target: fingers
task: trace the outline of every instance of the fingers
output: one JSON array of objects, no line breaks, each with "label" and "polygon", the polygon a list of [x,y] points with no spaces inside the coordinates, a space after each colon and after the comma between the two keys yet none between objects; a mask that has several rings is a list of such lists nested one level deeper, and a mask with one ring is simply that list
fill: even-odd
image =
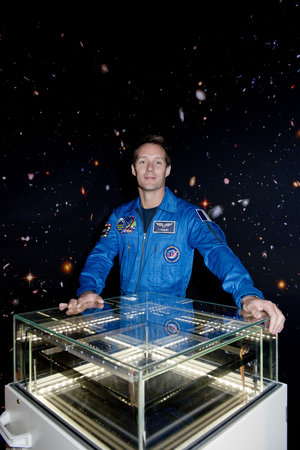
[{"label": "fingers", "polygon": [[264,309],[267,313],[269,315],[270,319],[269,331],[273,334],[275,334],[279,333],[283,330],[284,326],[285,318],[284,316],[278,307],[273,303],[267,300],[264,306]]},{"label": "fingers", "polygon": [[102,309],[104,305],[103,299],[95,293],[87,293],[89,294],[84,294],[77,299],[71,299],[68,304],[66,303],[60,303],[58,308],[62,311],[67,310],[66,313],[68,315],[77,314],[82,312],[90,308],[98,308]]},{"label": "fingers", "polygon": [[68,309],[66,313],[67,315],[79,313],[83,311],[84,302],[79,298],[78,300],[76,299],[71,299],[69,302]]},{"label": "fingers", "polygon": [[279,333],[283,330],[284,326],[285,318],[280,310],[274,303],[270,301],[257,298],[249,298],[243,305],[244,310],[251,314],[258,319],[263,318],[265,312],[270,318],[269,325],[269,329],[270,333],[275,334]]},{"label": "fingers", "polygon": [[61,311],[65,310],[68,306],[68,304],[66,303],[60,303],[59,306],[59,308]]}]

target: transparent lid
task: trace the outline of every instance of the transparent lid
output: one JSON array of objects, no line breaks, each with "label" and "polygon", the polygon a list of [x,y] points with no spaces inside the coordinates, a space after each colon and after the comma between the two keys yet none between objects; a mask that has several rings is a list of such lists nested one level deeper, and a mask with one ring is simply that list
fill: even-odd
[{"label": "transparent lid", "polygon": [[[84,351],[108,358],[134,369],[147,369],[163,361],[204,350],[218,348],[231,340],[249,333],[261,333],[261,325],[269,320],[267,316],[259,320],[249,316],[236,307],[231,307],[217,304],[154,293],[144,293],[135,295],[114,297],[104,300],[104,307],[100,309],[87,309],[83,313],[70,316],[56,308],[18,314],[14,316],[15,320],[28,324],[38,333],[49,333],[65,345],[78,346]],[[143,352],[147,357],[136,357],[138,351]]]}]

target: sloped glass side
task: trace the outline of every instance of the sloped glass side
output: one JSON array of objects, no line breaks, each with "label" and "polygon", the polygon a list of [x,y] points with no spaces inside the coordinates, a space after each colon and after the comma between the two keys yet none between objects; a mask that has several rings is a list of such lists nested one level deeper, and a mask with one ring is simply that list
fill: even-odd
[{"label": "sloped glass side", "polygon": [[34,398],[82,433],[97,446],[101,441],[115,448],[171,448],[195,435],[202,437],[218,424],[257,398],[277,383],[277,338],[266,331],[267,318],[251,323],[248,318],[242,317],[238,309],[202,302],[147,293],[139,296],[121,297],[106,300],[104,309],[87,311],[81,315],[67,316],[56,308],[28,313],[15,316],[15,381]]}]

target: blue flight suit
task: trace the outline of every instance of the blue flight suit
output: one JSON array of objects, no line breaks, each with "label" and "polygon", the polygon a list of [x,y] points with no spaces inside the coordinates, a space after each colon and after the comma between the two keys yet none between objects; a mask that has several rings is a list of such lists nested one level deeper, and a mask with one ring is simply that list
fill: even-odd
[{"label": "blue flight suit", "polygon": [[187,287],[191,276],[194,252],[196,248],[201,254],[208,269],[221,280],[223,289],[232,294],[236,304],[240,308],[242,296],[253,295],[263,298],[263,293],[254,287],[251,277],[238,258],[227,245],[225,235],[219,226],[210,220],[207,214],[196,206],[176,196],[167,188],[162,202],[159,206],[147,230],[143,230],[140,198],[116,208],[111,214],[100,239],[89,255],[80,276],[80,287],[77,292],[78,296],[85,291],[94,291],[100,294],[104,287],[106,278],[113,265],[114,258],[119,253],[120,271],[120,286],[123,294],[132,294],[140,292],[156,292],[181,297],[185,297]]}]

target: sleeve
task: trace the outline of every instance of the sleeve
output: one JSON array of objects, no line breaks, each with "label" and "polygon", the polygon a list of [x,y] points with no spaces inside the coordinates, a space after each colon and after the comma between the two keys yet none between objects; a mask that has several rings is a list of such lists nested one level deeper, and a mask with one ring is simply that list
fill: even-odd
[{"label": "sleeve", "polygon": [[115,212],[113,212],[106,223],[99,241],[97,243],[89,255],[81,272],[79,279],[80,286],[77,292],[78,296],[87,291],[95,291],[99,296],[105,285],[105,281],[113,265],[115,256],[119,253],[119,239],[116,225],[117,221]]},{"label": "sleeve", "polygon": [[225,235],[219,226],[210,220],[206,213],[201,210],[194,210],[194,216],[190,222],[191,226],[188,241],[190,246],[197,249],[204,258],[204,262],[208,269],[220,279],[223,289],[232,295],[237,306],[241,308],[241,301],[244,296],[253,295],[263,298],[263,293],[254,287],[253,282],[250,275],[239,259],[228,246]]}]

